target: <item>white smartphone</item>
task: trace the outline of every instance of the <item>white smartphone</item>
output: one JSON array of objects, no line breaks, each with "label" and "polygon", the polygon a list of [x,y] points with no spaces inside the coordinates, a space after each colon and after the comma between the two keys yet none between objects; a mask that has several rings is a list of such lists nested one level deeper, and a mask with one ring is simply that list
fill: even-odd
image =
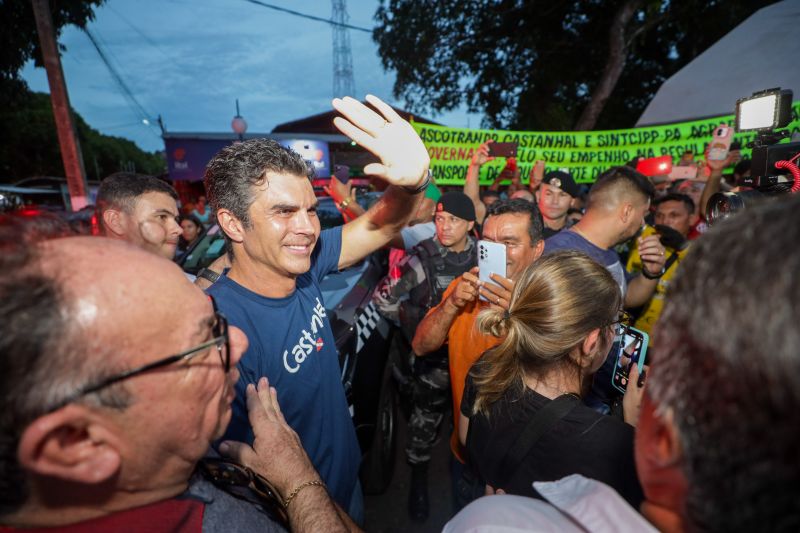
[{"label": "white smartphone", "polygon": [[[478,241],[478,255],[479,279],[483,282],[495,282],[490,278],[491,274],[497,274],[506,277],[506,248],[503,244],[482,240]],[[487,301],[481,294],[480,300]]]},{"label": "white smartphone", "polygon": [[729,152],[733,134],[733,128],[730,127],[723,123],[718,126],[714,131],[712,141],[708,151],[708,159],[711,160],[721,161],[725,160]]}]

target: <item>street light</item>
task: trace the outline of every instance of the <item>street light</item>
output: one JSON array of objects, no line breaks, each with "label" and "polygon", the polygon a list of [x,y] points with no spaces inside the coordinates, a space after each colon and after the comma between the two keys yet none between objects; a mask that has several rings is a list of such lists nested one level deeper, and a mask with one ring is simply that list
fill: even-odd
[{"label": "street light", "polygon": [[236,115],[233,119],[231,123],[232,130],[238,135],[240,141],[243,141],[243,136],[247,129],[247,123],[244,118],[240,115],[238,98],[236,100]]}]

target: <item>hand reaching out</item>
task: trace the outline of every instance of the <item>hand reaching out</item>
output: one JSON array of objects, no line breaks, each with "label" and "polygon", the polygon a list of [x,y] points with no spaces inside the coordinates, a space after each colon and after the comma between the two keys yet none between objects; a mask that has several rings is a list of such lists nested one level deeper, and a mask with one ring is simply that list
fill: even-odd
[{"label": "hand reaching out", "polygon": [[494,141],[488,140],[479,146],[472,156],[471,164],[474,165],[481,166],[486,163],[494,160],[495,158],[489,155],[489,145]]},{"label": "hand reaching out", "polygon": [[470,302],[474,301],[478,296],[478,289],[480,282],[478,278],[478,267],[474,267],[469,271],[464,273],[461,280],[457,285],[455,289],[449,296],[448,300],[456,309],[461,309]]},{"label": "hand reaching out", "polygon": [[256,386],[249,384],[246,391],[247,399],[248,415],[255,437],[252,447],[244,443],[232,441],[224,441],[220,446],[220,453],[253,470],[270,480],[283,497],[300,483],[319,478],[296,433],[285,421],[278,403],[276,390],[269,386],[267,379],[262,377]]},{"label": "hand reaching out", "polygon": [[535,192],[540,186],[544,176],[545,166],[545,161],[541,160],[537,160],[532,167],[529,176],[529,187],[532,192]]},{"label": "hand reaching out", "polygon": [[665,252],[665,248],[661,243],[658,235],[651,235],[647,237],[639,238],[638,244],[640,257],[643,264],[642,268],[649,274],[654,275],[658,275],[664,266],[666,261]]},{"label": "hand reaching out", "polygon": [[498,308],[504,311],[508,310],[510,306],[510,301],[515,283],[511,279],[495,274],[491,274],[491,279],[496,283],[481,283],[480,288],[480,295],[487,299],[492,307]]},{"label": "hand reaching out", "polygon": [[329,184],[323,187],[324,191],[333,199],[336,204],[338,204],[350,197],[351,202],[356,200],[356,190],[352,188],[352,182],[343,183],[334,176],[331,176]]},{"label": "hand reaching out", "polygon": [[426,148],[412,126],[395,112],[389,105],[373,95],[367,95],[366,100],[380,112],[378,113],[351,97],[335,98],[332,103],[334,108],[345,117],[334,117],[334,125],[344,134],[379,158],[381,162],[368,164],[364,169],[365,173],[381,177],[392,185],[414,187],[420,185],[426,177],[430,159]]}]

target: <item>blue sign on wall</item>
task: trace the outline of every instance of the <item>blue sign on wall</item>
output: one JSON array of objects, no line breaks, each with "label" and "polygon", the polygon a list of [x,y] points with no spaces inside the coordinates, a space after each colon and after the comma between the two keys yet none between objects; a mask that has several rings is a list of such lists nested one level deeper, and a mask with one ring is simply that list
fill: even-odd
[{"label": "blue sign on wall", "polygon": [[330,163],[329,146],[327,142],[315,140],[294,139],[290,140],[283,140],[277,141],[282,145],[300,154],[307,163],[314,169],[316,178],[326,178],[330,177]]},{"label": "blue sign on wall", "polygon": [[[197,181],[202,180],[206,166],[212,157],[223,148],[234,141],[227,139],[209,139],[168,137],[164,139],[168,165],[169,178],[173,181],[180,180]],[[316,178],[325,178],[330,177],[330,161],[329,146],[327,142],[316,140],[291,139],[278,141],[281,145],[293,150],[302,156],[314,169]]]},{"label": "blue sign on wall", "polygon": [[206,165],[215,154],[224,147],[231,144],[231,140],[221,139],[164,138],[169,176],[172,181],[181,180],[197,181],[203,179]]}]

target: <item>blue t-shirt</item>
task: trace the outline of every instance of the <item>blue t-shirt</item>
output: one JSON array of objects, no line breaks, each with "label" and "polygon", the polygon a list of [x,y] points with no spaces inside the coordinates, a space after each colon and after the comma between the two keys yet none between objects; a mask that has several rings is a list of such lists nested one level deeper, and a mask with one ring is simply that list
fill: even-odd
[{"label": "blue t-shirt", "polygon": [[249,341],[249,347],[238,364],[241,375],[236,387],[236,397],[233,404],[233,416],[224,438],[253,443],[253,434],[248,420],[245,390],[247,385],[265,376],[277,391],[281,409],[288,423],[298,434],[305,449],[333,497],[344,509],[348,509],[357,478],[360,459],[360,450],[341,381],[337,350],[320,288],[320,282],[325,275],[338,269],[342,237],[341,227],[322,231],[312,255],[310,270],[298,277],[295,291],[286,298],[267,298],[245,288],[224,275],[206,291],[214,297],[220,310],[231,324],[243,330]]},{"label": "blue t-shirt", "polygon": [[632,277],[626,272],[621,263],[618,255],[613,249],[609,250],[601,248],[595,245],[576,232],[570,229],[566,229],[557,233],[545,241],[544,255],[560,250],[576,250],[584,253],[605,267],[611,274],[620,287],[623,300],[627,289],[627,283]]}]

